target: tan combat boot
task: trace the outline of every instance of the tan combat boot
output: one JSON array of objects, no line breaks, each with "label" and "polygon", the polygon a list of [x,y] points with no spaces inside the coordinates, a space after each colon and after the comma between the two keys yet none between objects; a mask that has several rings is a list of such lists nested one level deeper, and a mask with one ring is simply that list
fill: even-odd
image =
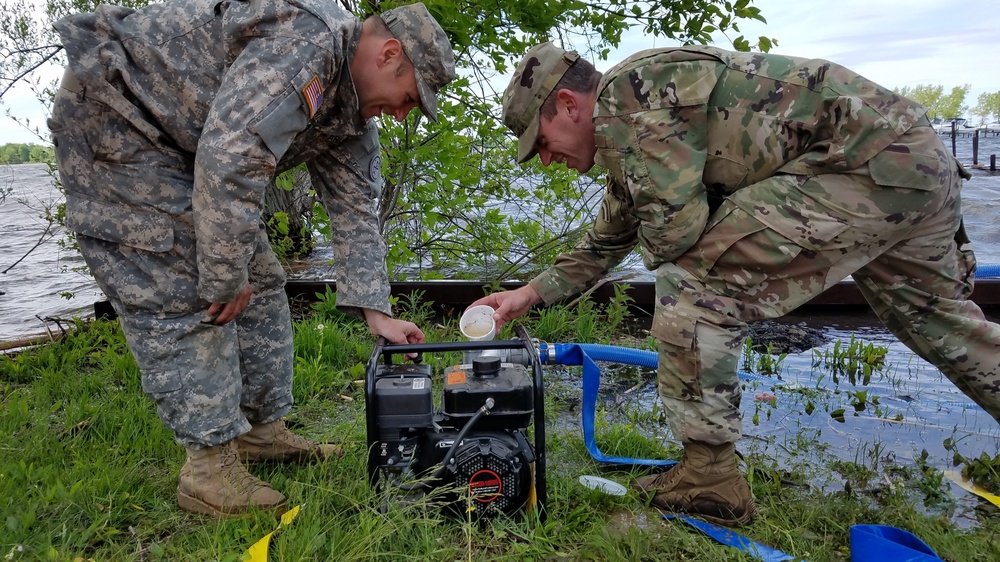
[{"label": "tan combat boot", "polygon": [[269,484],[248,473],[239,459],[233,441],[225,444],[198,450],[187,449],[187,460],[180,472],[177,496],[178,504],[182,510],[219,517],[225,517],[246,512],[253,508],[276,511],[276,515],[283,514],[287,507],[285,496],[275,490]]},{"label": "tan combat boot", "polygon": [[630,483],[632,488],[639,492],[641,497],[652,505],[666,511],[694,515],[714,523],[727,526],[747,525],[752,522],[756,514],[756,509],[748,483],[737,468],[734,444],[710,445],[698,442],[690,442],[684,444],[684,458],[667,472],[637,478]]},{"label": "tan combat boot", "polygon": [[240,458],[246,462],[262,461],[293,462],[301,463],[341,456],[343,452],[341,446],[324,443],[315,443],[293,433],[287,429],[283,420],[278,420],[267,424],[253,425],[249,432],[238,437],[236,441]]}]

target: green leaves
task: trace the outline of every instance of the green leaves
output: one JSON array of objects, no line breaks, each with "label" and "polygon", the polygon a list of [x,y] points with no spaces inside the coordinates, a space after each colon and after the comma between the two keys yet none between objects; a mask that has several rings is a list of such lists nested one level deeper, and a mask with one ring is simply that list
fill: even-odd
[{"label": "green leaves", "polygon": [[[529,277],[574,243],[591,218],[601,181],[562,168],[544,169],[535,162],[523,167],[516,164],[513,140],[500,121],[500,96],[514,67],[531,45],[553,39],[593,60],[604,60],[628,33],[641,33],[686,44],[709,42],[716,33],[738,32],[739,21],[764,19],[749,0],[655,0],[651,1],[617,0],[423,0],[445,30],[454,48],[460,75],[439,95],[439,121],[434,124],[415,111],[404,123],[382,120],[384,192],[379,204],[380,226],[389,246],[389,268],[393,278],[444,276],[490,278]],[[0,80],[26,75],[47,56],[59,65],[58,46],[50,24],[60,17],[95,7],[90,0],[47,0],[41,14],[25,0],[0,0],[0,56]],[[306,238],[300,225],[327,236],[331,225],[320,207],[284,208],[284,197],[268,207],[275,213],[272,234],[289,239],[291,254],[301,245],[290,237]],[[362,18],[411,1],[341,0],[339,4]],[[55,83],[37,88],[39,101],[49,102]],[[744,50],[754,47],[741,34],[732,44]],[[275,182],[284,191],[295,185],[287,175]],[[146,0],[125,0],[122,4],[135,8],[147,4]],[[773,42],[762,36],[757,45],[766,51]],[[0,92],[10,83],[0,81]]]},{"label": "green leaves", "polygon": [[15,143],[0,145],[0,164],[10,164],[33,163],[45,162],[50,161],[53,157],[53,148],[35,144],[23,144]]},{"label": "green leaves", "polygon": [[972,114],[979,116],[984,122],[989,116],[1000,121],[1000,91],[990,93],[988,92],[980,94],[977,100],[977,105],[971,110]]},{"label": "green leaves", "polygon": [[[913,100],[928,108],[928,117],[947,119],[962,116],[968,109],[964,101],[971,88],[968,84],[952,88],[949,94],[944,94],[944,85],[928,85],[920,84],[913,87],[904,87],[893,90],[898,94]],[[1000,107],[997,107],[997,115],[1000,116]]]}]

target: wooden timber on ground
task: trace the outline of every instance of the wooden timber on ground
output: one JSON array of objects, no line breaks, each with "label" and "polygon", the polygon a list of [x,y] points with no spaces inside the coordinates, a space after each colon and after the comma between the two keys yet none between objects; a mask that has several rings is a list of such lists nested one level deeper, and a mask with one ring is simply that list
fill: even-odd
[{"label": "wooden timber on ground", "polygon": [[[420,301],[432,303],[440,310],[454,309],[459,310],[486,294],[491,285],[480,281],[450,280],[433,281],[403,281],[391,283],[391,291],[394,296],[407,296],[418,293]],[[868,314],[870,309],[853,281],[841,281],[795,311],[800,314]],[[601,304],[609,302],[615,295],[616,285],[627,284],[626,294],[632,299],[631,307],[634,315],[650,315],[654,309],[655,289],[653,281],[609,278],[585,293],[595,302]],[[336,291],[336,283],[331,280],[288,280],[286,289],[289,299],[298,303],[314,302],[329,289]],[[1000,279],[977,279],[972,299],[996,322],[1000,313]],[[12,340],[0,341],[0,352],[5,354],[28,347],[52,342],[64,335],[66,330],[53,331],[46,329],[47,333],[31,334]],[[116,315],[108,301],[94,302],[95,317],[113,319]],[[511,290],[524,286],[523,282],[511,281],[499,283],[498,289]]]},{"label": "wooden timber on ground", "polygon": [[[438,281],[402,281],[392,283],[391,291],[394,296],[403,296],[421,292],[420,301],[431,302],[440,307],[465,308],[468,304],[485,295],[488,285],[479,281],[442,280]],[[869,307],[853,281],[842,281],[800,307],[800,311],[820,313],[826,312],[841,313]],[[628,284],[627,293],[632,299],[632,305],[635,310],[651,313],[654,307],[655,291],[654,281],[638,280],[608,281],[591,289],[588,294],[596,303],[605,303],[615,296],[615,285]],[[291,300],[314,301],[317,294],[324,294],[328,287],[335,290],[335,282],[319,280],[289,280],[285,289]],[[985,310],[1000,311],[1000,279],[978,279],[971,299]],[[523,282],[500,282],[499,289],[510,290],[523,286]]]},{"label": "wooden timber on ground", "polygon": [[35,334],[11,340],[0,341],[0,352],[5,352],[9,350],[13,350],[38,345],[53,342],[61,338],[62,334]]}]

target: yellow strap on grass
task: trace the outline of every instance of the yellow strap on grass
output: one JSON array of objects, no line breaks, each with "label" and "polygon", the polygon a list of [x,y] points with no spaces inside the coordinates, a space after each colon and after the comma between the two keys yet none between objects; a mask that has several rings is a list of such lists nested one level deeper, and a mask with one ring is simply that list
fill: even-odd
[{"label": "yellow strap on grass", "polygon": [[268,558],[268,551],[270,540],[280,529],[291,524],[300,511],[301,505],[298,505],[284,513],[281,517],[279,526],[273,531],[262,538],[248,549],[243,558],[244,562],[267,562]]},{"label": "yellow strap on grass", "polygon": [[1000,496],[995,495],[987,491],[975,484],[970,480],[965,478],[959,471],[952,470],[944,471],[944,475],[961,487],[969,492],[985,499],[1000,508]]}]

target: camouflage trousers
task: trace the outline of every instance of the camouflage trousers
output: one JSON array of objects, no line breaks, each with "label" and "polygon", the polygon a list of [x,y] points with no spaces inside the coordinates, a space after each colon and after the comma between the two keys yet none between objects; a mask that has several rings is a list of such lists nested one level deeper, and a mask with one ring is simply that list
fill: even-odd
[{"label": "camouflage trousers", "polygon": [[675,437],[684,442],[695,440],[715,444],[737,441],[742,433],[738,363],[750,322],[783,316],[850,274],[882,322],[909,349],[939,369],[962,391],[1000,422],[1000,326],[987,321],[979,307],[970,300],[976,261],[961,224],[961,171],[932,129],[923,126],[906,134],[898,143],[938,154],[945,161],[939,189],[922,190],[876,185],[865,167],[848,173],[813,176],[777,175],[733,193],[711,217],[700,240],[675,262],[664,264],[657,271],[657,301],[652,330],[659,343],[658,389]]},{"label": "camouflage trousers", "polygon": [[[224,325],[212,324],[206,312],[210,304],[199,297],[194,229],[189,209],[194,179],[191,158],[155,144],[101,104],[62,90],[56,99],[50,122],[61,179],[67,196],[67,214],[72,213],[80,250],[96,281],[118,313],[129,347],[140,369],[143,390],[156,404],[158,415],[182,446],[195,449],[225,443],[248,431],[251,423],[266,423],[283,417],[292,408],[292,333],[289,306],[283,288],[286,277],[261,227],[249,269],[249,282],[255,289],[248,307],[233,321]],[[109,193],[143,194],[151,203],[113,199]],[[165,212],[171,205],[189,212]]]}]

